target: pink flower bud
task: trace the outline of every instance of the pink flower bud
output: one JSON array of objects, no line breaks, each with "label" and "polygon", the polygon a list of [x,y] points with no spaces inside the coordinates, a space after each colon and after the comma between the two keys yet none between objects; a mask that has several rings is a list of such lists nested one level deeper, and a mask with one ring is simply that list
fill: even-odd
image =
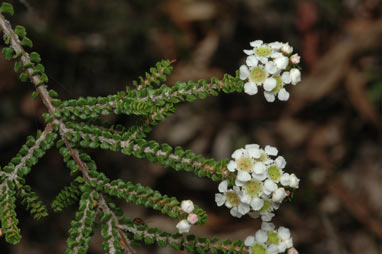
[{"label": "pink flower bud", "polygon": [[300,63],[300,56],[298,54],[294,54],[290,56],[290,61],[292,64],[296,64]]},{"label": "pink flower bud", "polygon": [[298,252],[294,247],[289,249],[288,248],[287,254],[298,254]]},{"label": "pink flower bud", "polygon": [[187,220],[189,223],[194,224],[198,221],[198,216],[195,214],[192,213],[188,215]]}]

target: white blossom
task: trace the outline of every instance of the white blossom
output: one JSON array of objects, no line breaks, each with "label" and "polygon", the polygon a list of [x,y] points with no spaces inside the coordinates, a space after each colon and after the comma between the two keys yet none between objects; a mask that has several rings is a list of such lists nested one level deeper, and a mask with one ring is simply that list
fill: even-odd
[{"label": "white blossom", "polygon": [[298,69],[294,68],[293,67],[290,71],[291,83],[292,85],[296,85],[297,83],[301,81],[301,73]]},{"label": "white blossom", "polygon": [[192,201],[190,200],[183,200],[181,203],[181,207],[182,211],[183,211],[187,213],[191,213],[194,209],[194,205]]},{"label": "white blossom", "polygon": [[297,68],[293,68],[300,62],[300,57],[297,53],[292,55],[293,49],[288,43],[274,42],[266,44],[261,40],[257,40],[250,42],[251,49],[245,49],[244,52],[247,56],[245,65],[241,65],[239,69],[239,76],[241,80],[246,81],[244,84],[244,92],[249,95],[254,95],[258,93],[259,86],[264,88],[264,96],[267,102],[273,102],[277,99],[281,101],[287,101],[291,95],[287,90],[286,85],[290,84],[295,85],[301,81],[301,73]]},{"label": "white blossom", "polygon": [[184,233],[189,232],[191,226],[187,220],[181,220],[181,222],[180,220],[176,226],[177,230],[178,228],[179,233]]}]

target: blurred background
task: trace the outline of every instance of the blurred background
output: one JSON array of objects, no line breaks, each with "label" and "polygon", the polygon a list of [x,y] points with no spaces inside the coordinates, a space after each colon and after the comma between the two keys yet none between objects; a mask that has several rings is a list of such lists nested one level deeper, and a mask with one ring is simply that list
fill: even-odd
[{"label": "blurred background", "polygon": [[[267,103],[261,93],[254,96],[243,94],[227,94],[178,105],[176,113],[155,127],[149,138],[174,146],[178,145],[217,160],[230,157],[232,151],[251,143],[276,146],[287,161],[286,172],[294,172],[301,179],[300,188],[295,194],[293,202],[283,204],[274,217],[274,224],[291,228],[295,246],[300,252],[313,254],[326,253],[338,254],[355,253],[382,254],[382,190],[381,105],[382,100],[381,53],[382,41],[381,2],[377,0],[292,0],[288,1],[266,0],[203,1],[189,0],[117,0],[111,1],[89,0],[13,0],[16,14],[10,19],[12,24],[25,26],[37,52],[41,55],[49,77],[49,87],[58,91],[62,100],[82,96],[104,96],[122,90],[157,61],[164,59],[176,60],[173,73],[167,83],[171,85],[176,81],[207,79],[213,76],[221,78],[224,73],[233,74],[245,60],[243,49],[249,48],[249,42],[258,39],[268,42],[278,41],[289,42],[302,57],[302,82],[295,87],[289,87],[290,99],[286,102]],[[179,200],[190,199],[207,211],[209,218],[206,225],[192,227],[191,232],[200,236],[239,239],[244,240],[247,235],[253,235],[260,226],[260,222],[246,216],[241,219],[230,217],[228,209],[216,207],[214,199],[218,184],[205,179],[113,152],[97,150],[91,152],[100,170],[110,177],[147,185]],[[21,83],[13,71],[13,63],[0,57],[0,165],[5,165],[16,153],[27,137],[43,127],[41,114],[46,110],[39,99],[32,100],[32,85]],[[64,253],[68,229],[76,208],[71,206],[58,215],[51,212],[50,217],[35,222],[19,202],[17,211],[23,238],[20,244],[12,247],[0,239],[0,254],[31,254]],[[27,177],[27,182],[48,206],[57,193],[72,179],[56,149],[51,149]],[[142,218],[148,224],[174,233],[176,222],[154,211],[121,202],[126,216]],[[160,254],[181,253],[168,248],[142,246],[136,249],[139,254]],[[102,239],[97,229],[88,253],[103,253],[101,246]],[[107,120],[128,126],[133,119],[125,116],[113,116]]]}]

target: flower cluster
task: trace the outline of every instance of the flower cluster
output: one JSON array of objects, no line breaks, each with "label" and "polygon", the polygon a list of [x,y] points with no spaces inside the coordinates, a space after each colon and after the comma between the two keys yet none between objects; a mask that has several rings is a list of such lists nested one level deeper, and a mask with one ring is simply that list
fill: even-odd
[{"label": "flower cluster", "polygon": [[258,92],[258,86],[263,86],[264,90],[264,95],[267,101],[271,102],[275,101],[275,97],[282,101],[285,101],[289,99],[289,94],[284,87],[287,84],[295,85],[301,81],[301,73],[298,67],[300,60],[300,56],[297,54],[293,54],[293,48],[288,43],[274,42],[267,44],[260,40],[257,40],[250,43],[253,48],[248,50],[244,50],[244,53],[248,55],[246,59],[246,65],[242,65],[240,68],[240,79],[247,81],[244,86],[244,92],[252,96]]},{"label": "flower cluster", "polygon": [[184,220],[179,221],[176,227],[178,229],[179,233],[182,233],[189,232],[191,225],[195,224],[199,219],[197,215],[193,213],[192,213],[194,209],[194,205],[192,201],[190,200],[183,200],[181,204],[181,208],[183,212],[188,213],[187,219],[182,219]]},{"label": "flower cluster", "polygon": [[244,244],[249,247],[249,252],[252,254],[273,254],[284,253],[288,249],[288,253],[298,254],[297,250],[293,246],[293,242],[290,233],[289,229],[285,228],[286,227],[281,227],[276,230],[274,224],[272,223],[263,222],[261,227],[254,236],[249,236],[245,239]]},{"label": "flower cluster", "polygon": [[224,180],[219,184],[218,189],[220,193],[215,194],[215,200],[218,206],[224,205],[230,209],[231,215],[239,218],[247,213],[252,217],[256,218],[261,216],[262,221],[270,221],[274,215],[273,211],[277,209],[286,196],[290,195],[290,190],[298,188],[299,180],[294,173],[290,174],[283,171],[286,165],[285,159],[281,156],[276,157],[278,153],[277,147],[267,146],[263,150],[258,144],[251,144],[237,150],[232,154],[232,158],[227,165],[229,171],[236,173],[236,179],[233,187],[230,190],[228,180]]}]

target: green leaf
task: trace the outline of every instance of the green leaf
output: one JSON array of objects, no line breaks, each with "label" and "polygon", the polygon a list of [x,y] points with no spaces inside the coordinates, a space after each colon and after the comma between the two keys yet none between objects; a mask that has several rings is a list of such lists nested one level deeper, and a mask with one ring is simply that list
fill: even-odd
[{"label": "green leaf", "polygon": [[38,63],[42,60],[41,59],[40,55],[36,52],[31,52],[29,56],[30,56],[31,61],[34,62]]},{"label": "green leaf", "polygon": [[7,13],[11,15],[11,17],[14,13],[13,6],[10,4],[5,2],[3,3],[2,4],[0,8],[0,12],[3,13]]},{"label": "green leaf", "polygon": [[26,82],[28,80],[28,76],[27,73],[23,72],[19,75],[19,79],[23,82]]},{"label": "green leaf", "polygon": [[32,98],[34,99],[38,98],[39,94],[37,91],[33,91],[35,92],[32,92]]},{"label": "green leaf", "polygon": [[28,37],[24,37],[21,42],[22,46],[27,46],[31,48],[33,47],[33,43],[32,42]]},{"label": "green leaf", "polygon": [[20,61],[16,61],[14,65],[14,70],[17,74],[21,69],[22,67],[22,63]]},{"label": "green leaf", "polygon": [[3,47],[2,54],[4,55],[5,59],[10,60],[14,57],[13,56],[14,50],[13,49],[9,47],[5,47],[4,49]]},{"label": "green leaf", "polygon": [[17,25],[14,30],[15,33],[21,38],[25,37],[26,35],[26,31],[24,27],[19,25]]}]

